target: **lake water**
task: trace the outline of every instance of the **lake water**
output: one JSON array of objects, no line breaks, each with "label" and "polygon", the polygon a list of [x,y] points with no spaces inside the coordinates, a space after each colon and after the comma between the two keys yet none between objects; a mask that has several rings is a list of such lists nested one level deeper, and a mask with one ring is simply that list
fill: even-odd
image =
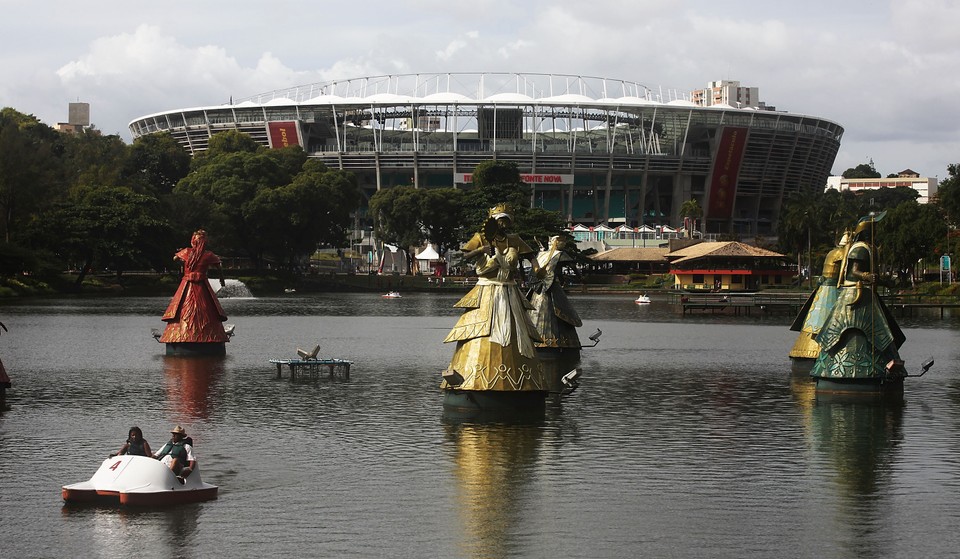
[{"label": "lake water", "polygon": [[[787,354],[795,338],[788,316],[682,316],[663,299],[640,307],[628,296],[573,296],[584,321],[581,339],[601,328],[600,345],[583,351],[582,387],[538,422],[523,424],[445,421],[438,384],[454,348],[441,342],[457,319],[456,295],[410,293],[391,301],[374,294],[339,294],[222,300],[236,332],[223,359],[168,358],[149,332],[158,326],[168,298],[35,300],[0,304],[0,318],[11,330],[0,338],[0,355],[15,385],[7,395],[12,409],[0,416],[0,552],[5,557],[437,557],[463,558],[804,557],[943,557],[960,550],[960,316],[932,314],[901,321],[908,339],[901,352],[912,372],[931,355],[937,363],[924,377],[908,379],[900,402],[848,401],[817,397],[808,378],[791,374]],[[164,443],[173,424],[182,424],[194,440],[204,480],[221,487],[218,500],[169,509],[149,510],[64,506],[59,487],[88,479],[107,455],[120,447],[130,425],[139,425],[155,449]],[[288,358],[319,343],[322,355],[353,360],[351,378],[305,383],[277,380],[270,358]]]}]

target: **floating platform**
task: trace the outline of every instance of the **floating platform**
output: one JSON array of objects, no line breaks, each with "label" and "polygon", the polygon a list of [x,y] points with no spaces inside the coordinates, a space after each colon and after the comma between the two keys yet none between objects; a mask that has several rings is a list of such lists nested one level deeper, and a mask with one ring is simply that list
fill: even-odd
[{"label": "floating platform", "polygon": [[291,381],[300,380],[318,380],[321,375],[331,378],[338,376],[345,379],[349,379],[352,361],[330,358],[332,359],[271,359],[270,362],[276,365],[278,379],[282,378],[283,365],[287,365]]}]

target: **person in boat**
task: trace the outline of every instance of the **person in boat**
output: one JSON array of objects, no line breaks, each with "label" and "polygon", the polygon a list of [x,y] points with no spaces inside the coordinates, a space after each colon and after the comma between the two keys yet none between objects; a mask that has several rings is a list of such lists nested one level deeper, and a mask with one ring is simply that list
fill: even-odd
[{"label": "person in boat", "polygon": [[159,450],[153,456],[171,468],[181,482],[190,475],[196,466],[196,459],[193,453],[192,440],[186,436],[186,432],[182,426],[178,425],[171,430],[171,439]]},{"label": "person in boat", "polygon": [[[465,310],[444,341],[457,343],[449,368],[462,376],[464,380],[456,387],[463,390],[504,391],[546,391],[548,386],[543,366],[536,353],[535,344],[543,341],[527,313],[533,308],[518,287],[520,259],[529,259],[535,273],[540,269],[532,249],[517,235],[509,232],[513,222],[509,206],[499,204],[490,210],[488,219],[480,232],[476,233],[462,248],[465,261],[475,261],[477,280],[476,286],[455,304],[455,308],[461,308]],[[441,384],[441,389],[450,388],[445,379]]]},{"label": "person in boat", "polygon": [[533,274],[527,296],[533,307],[528,314],[543,340],[535,345],[539,347],[568,348],[581,348],[576,328],[583,325],[580,317],[569,301],[561,284],[563,263],[572,261],[571,257],[564,252],[567,240],[560,236],[554,236],[549,238],[548,247],[537,254],[536,260],[539,266],[540,274]]},{"label": "person in boat", "polygon": [[123,455],[152,456],[152,452],[148,442],[144,438],[142,431],[138,426],[134,426],[129,429],[127,439],[116,455]]},{"label": "person in boat", "polygon": [[201,342],[228,342],[229,338],[222,324],[227,318],[208,280],[208,270],[213,267],[219,269],[220,283],[221,287],[225,285],[220,258],[212,252],[206,249],[207,236],[205,230],[198,230],[191,237],[191,247],[182,249],[175,254],[174,259],[183,261],[183,276],[177,291],[161,319],[168,324],[158,341],[162,343]]}]

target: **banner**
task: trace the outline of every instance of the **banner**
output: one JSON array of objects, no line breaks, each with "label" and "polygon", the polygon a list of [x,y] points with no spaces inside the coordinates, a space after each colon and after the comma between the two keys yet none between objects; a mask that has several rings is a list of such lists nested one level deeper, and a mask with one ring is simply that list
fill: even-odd
[{"label": "banner", "polygon": [[720,139],[710,181],[707,210],[705,217],[720,219],[729,219],[732,215],[738,175],[745,148],[747,127],[724,127]]},{"label": "banner", "polygon": [[280,122],[268,122],[268,135],[271,148],[280,148],[295,145],[301,145],[296,121],[284,121]]},{"label": "banner", "polygon": [[[545,174],[521,173],[520,178],[524,183],[537,185],[540,184],[574,184],[574,175],[570,174]],[[472,173],[454,173],[454,183],[465,184],[472,183]]]}]

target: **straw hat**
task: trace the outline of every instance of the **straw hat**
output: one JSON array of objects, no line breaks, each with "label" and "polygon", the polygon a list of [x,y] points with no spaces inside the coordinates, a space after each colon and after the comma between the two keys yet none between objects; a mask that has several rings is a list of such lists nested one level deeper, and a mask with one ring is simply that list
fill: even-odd
[{"label": "straw hat", "polygon": [[171,430],[172,435],[173,434],[179,434],[184,436],[187,434],[186,433],[183,427],[179,425],[178,425]]}]

